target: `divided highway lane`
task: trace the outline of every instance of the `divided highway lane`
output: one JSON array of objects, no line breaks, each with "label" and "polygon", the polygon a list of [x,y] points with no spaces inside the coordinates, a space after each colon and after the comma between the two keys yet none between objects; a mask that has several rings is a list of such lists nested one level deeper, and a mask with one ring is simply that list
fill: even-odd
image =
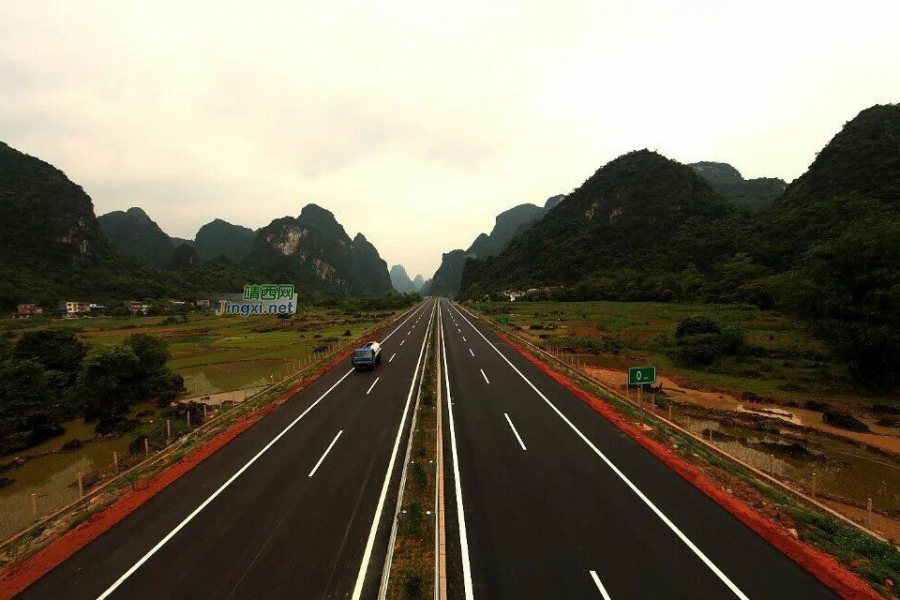
[{"label": "divided highway lane", "polygon": [[447,398],[444,436],[449,452],[446,487],[451,597],[455,598],[526,599],[584,599],[679,598],[716,599],[836,598],[828,589],[545,374],[500,341],[489,329],[445,301],[441,301],[440,315],[445,351],[444,385]]},{"label": "divided highway lane", "polygon": [[113,598],[142,599],[373,598],[377,591],[407,438],[411,396],[422,370],[421,359],[434,302],[425,302],[402,317],[383,340],[383,364],[374,372],[355,373],[346,362],[334,368],[69,559],[18,596],[23,599],[69,598],[76,599]]}]

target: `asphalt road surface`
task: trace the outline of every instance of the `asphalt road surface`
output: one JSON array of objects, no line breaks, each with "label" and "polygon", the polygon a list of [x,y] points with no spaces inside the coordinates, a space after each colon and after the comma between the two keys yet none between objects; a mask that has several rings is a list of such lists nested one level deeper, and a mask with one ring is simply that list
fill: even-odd
[{"label": "asphalt road surface", "polygon": [[337,366],[196,467],[22,593],[22,599],[130,599],[375,598],[387,547],[415,387],[421,373],[426,333],[435,302],[429,300],[403,316],[384,334],[382,365],[374,372],[353,372],[348,363]]},{"label": "asphalt road surface", "polygon": [[446,395],[444,420],[446,512],[450,598],[519,600],[574,599],[815,599],[836,597],[830,590],[545,374],[506,345],[473,317],[442,299],[440,313],[445,345],[444,382]]}]

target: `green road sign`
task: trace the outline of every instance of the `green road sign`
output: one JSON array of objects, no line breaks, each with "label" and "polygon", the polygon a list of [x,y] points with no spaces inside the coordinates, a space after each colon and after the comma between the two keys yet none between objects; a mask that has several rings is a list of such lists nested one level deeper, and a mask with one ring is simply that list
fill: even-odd
[{"label": "green road sign", "polygon": [[511,319],[508,317],[501,317],[497,319],[498,322],[502,324],[509,325],[511,324]]},{"label": "green road sign", "polygon": [[656,381],[656,368],[653,366],[648,366],[644,367],[631,367],[628,371],[628,385],[645,385],[654,384]]}]

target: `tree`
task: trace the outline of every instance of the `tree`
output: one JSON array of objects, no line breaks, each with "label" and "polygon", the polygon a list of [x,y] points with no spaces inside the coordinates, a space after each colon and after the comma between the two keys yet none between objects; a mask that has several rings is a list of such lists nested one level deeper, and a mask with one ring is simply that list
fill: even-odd
[{"label": "tree", "polygon": [[143,373],[156,373],[164,368],[169,357],[168,346],[167,342],[161,338],[145,334],[131,334],[125,339],[124,343],[132,348],[140,363],[140,368]]},{"label": "tree", "polygon": [[819,243],[810,248],[798,266],[782,279],[782,294],[790,310],[809,324],[814,333],[826,342],[835,354],[844,359],[854,379],[870,387],[896,386],[900,381],[900,242],[900,222],[885,215],[874,215],[849,227],[836,239]]},{"label": "tree", "polygon": [[20,360],[8,359],[0,362],[0,418],[12,418],[23,419],[36,412],[43,412],[50,408],[53,398],[44,367],[38,362],[34,360]]},{"label": "tree", "polygon": [[35,360],[47,369],[62,372],[72,382],[79,370],[86,353],[86,348],[73,333],[57,329],[48,329],[25,332],[13,348],[13,357],[19,360]]},{"label": "tree", "polygon": [[77,378],[77,389],[83,401],[85,420],[93,420],[105,417],[122,415],[127,412],[129,404],[136,398],[141,368],[139,359],[133,348],[127,344],[112,346],[99,346],[91,349],[83,360],[82,369]]}]

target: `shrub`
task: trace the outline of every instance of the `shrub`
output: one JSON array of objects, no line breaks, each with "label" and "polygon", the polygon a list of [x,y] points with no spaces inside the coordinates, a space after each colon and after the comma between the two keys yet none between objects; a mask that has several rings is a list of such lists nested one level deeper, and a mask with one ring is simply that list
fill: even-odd
[{"label": "shrub", "polygon": [[676,363],[682,366],[689,367],[705,366],[713,364],[722,355],[723,351],[721,336],[717,334],[709,333],[704,334],[698,334],[687,337],[680,341],[679,345],[674,358]]},{"label": "shrub", "polygon": [[694,315],[685,318],[680,321],[676,328],[676,338],[681,338],[698,335],[707,334],[717,334],[721,331],[720,326],[716,322],[709,318],[701,315]]},{"label": "shrub", "polygon": [[723,353],[733,355],[739,353],[743,348],[745,340],[745,332],[742,328],[735,326],[727,326],[722,329],[720,336]]}]

